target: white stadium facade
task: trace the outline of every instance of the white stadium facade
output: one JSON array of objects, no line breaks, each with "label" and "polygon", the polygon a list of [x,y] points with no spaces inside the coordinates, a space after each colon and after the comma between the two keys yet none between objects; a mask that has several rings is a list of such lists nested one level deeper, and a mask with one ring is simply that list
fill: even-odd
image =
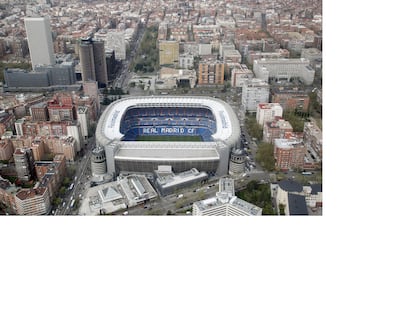
[{"label": "white stadium facade", "polygon": [[[121,99],[114,102],[105,109],[98,123],[96,131],[96,145],[104,148],[106,157],[107,173],[116,176],[120,173],[151,173],[161,165],[171,165],[174,172],[181,172],[196,168],[200,171],[204,171],[212,175],[219,176],[227,175],[231,149],[239,145],[240,137],[240,125],[236,115],[231,107],[225,102],[216,98],[197,96],[146,96],[144,97],[130,97]],[[182,141],[182,136],[187,136],[189,141]]]}]

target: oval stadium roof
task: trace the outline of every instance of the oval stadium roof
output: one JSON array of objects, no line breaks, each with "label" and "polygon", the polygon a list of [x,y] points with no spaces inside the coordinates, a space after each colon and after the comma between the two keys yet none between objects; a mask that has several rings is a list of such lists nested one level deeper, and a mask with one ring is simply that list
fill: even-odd
[{"label": "oval stadium roof", "polygon": [[97,143],[104,146],[114,140],[121,140],[123,135],[120,131],[120,124],[126,110],[131,107],[200,107],[209,108],[212,112],[216,120],[216,131],[212,136],[214,140],[220,140],[224,142],[228,145],[234,145],[238,140],[240,136],[240,127],[238,119],[233,110],[227,103],[219,99],[209,97],[197,96],[155,96],[135,97],[131,96],[126,98],[121,99],[114,102],[106,108],[99,120],[96,131],[96,135]]}]

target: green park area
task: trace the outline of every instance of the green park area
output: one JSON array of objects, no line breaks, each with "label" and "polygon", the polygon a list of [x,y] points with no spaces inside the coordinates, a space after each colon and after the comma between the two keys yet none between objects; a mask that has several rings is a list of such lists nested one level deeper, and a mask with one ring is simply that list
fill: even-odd
[{"label": "green park area", "polygon": [[272,205],[270,189],[269,184],[261,184],[254,180],[247,184],[245,189],[240,191],[236,193],[236,196],[243,200],[244,200],[257,206],[262,208],[262,215],[275,215]]}]

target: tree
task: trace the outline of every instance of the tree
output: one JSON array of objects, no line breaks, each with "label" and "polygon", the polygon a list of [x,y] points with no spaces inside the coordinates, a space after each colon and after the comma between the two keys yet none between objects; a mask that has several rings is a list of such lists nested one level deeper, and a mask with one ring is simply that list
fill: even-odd
[{"label": "tree", "polygon": [[293,129],[293,132],[303,132],[304,128],[304,121],[303,117],[299,116],[292,110],[288,111],[286,111],[286,114],[284,111],[284,119],[290,123]]},{"label": "tree", "polygon": [[254,180],[248,183],[245,190],[241,191],[236,194],[239,198],[255,205],[262,208],[262,215],[274,215],[274,211],[273,211],[271,198],[270,187],[266,184],[260,184]]},{"label": "tree", "polygon": [[279,215],[285,215],[285,209],[286,205],[282,203],[281,202],[278,206],[279,211]]},{"label": "tree", "polygon": [[256,153],[256,158],[258,162],[265,170],[269,171],[273,171],[275,167],[274,151],[274,147],[272,144],[263,142],[258,145],[257,155]]},{"label": "tree", "polygon": [[71,183],[71,181],[69,177],[65,177],[63,180],[62,184],[65,188],[66,187]]},{"label": "tree", "polygon": [[262,215],[275,215],[274,211],[272,207],[271,203],[266,203],[263,207],[262,211]]},{"label": "tree", "polygon": [[62,196],[64,196],[66,192],[66,187],[60,187],[59,191],[59,195]]},{"label": "tree", "polygon": [[250,114],[246,115],[246,124],[247,130],[251,136],[255,138],[260,141],[262,140],[263,134],[263,129],[256,121],[256,119],[254,115],[253,114]]},{"label": "tree", "polygon": [[62,199],[58,197],[57,197],[53,199],[53,203],[51,203],[55,206],[58,206],[60,203],[61,205]]}]

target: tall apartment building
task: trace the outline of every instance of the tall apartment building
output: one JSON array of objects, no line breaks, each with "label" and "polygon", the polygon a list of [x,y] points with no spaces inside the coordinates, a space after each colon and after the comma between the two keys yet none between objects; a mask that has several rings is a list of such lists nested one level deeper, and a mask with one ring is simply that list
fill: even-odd
[{"label": "tall apartment building", "polygon": [[33,153],[33,157],[35,161],[41,161],[45,156],[45,144],[43,140],[40,137],[36,137],[32,142],[30,147]]},{"label": "tall apartment building", "polygon": [[33,121],[47,121],[49,120],[48,111],[48,106],[46,102],[41,102],[36,104],[35,104],[30,107],[30,114],[32,118]]},{"label": "tall apartment building", "polygon": [[292,168],[302,169],[303,168],[306,151],[306,148],[301,139],[292,138],[290,139],[274,139],[274,150],[275,164],[275,168],[284,171],[286,171]]},{"label": "tall apartment building", "polygon": [[33,179],[35,174],[34,167],[34,159],[32,151],[30,148],[20,148],[16,149],[13,155],[17,174],[17,177],[21,180],[25,181],[29,181]]},{"label": "tall apartment building", "polygon": [[269,84],[259,79],[252,79],[244,82],[242,89],[242,104],[244,111],[253,112],[257,112],[257,107],[259,103],[269,103]]},{"label": "tall apartment building", "polygon": [[246,65],[242,64],[241,64],[239,68],[233,68],[231,71],[231,86],[234,87],[242,87],[245,82],[254,78],[254,76],[253,72],[249,69],[248,69]]},{"label": "tall apartment building", "polygon": [[288,138],[288,134],[290,134],[293,132],[293,128],[289,122],[279,118],[280,117],[276,117],[276,119],[272,121],[266,122],[264,123],[263,130],[263,141],[268,143],[272,143],[273,144],[275,139],[280,138]]},{"label": "tall apartment building", "polygon": [[196,216],[258,216],[262,215],[262,209],[235,196],[234,179],[228,178],[221,178],[219,181],[219,192],[216,193],[216,197],[209,198],[202,201],[194,202],[193,205],[193,215]]},{"label": "tall apartment building", "polygon": [[87,96],[83,96],[83,97],[76,98],[74,103],[76,107],[84,107],[88,108],[88,118],[92,121],[97,121],[98,119],[99,111],[100,107],[99,103],[99,99]]},{"label": "tall apartment building", "polygon": [[9,113],[4,111],[0,111],[0,136],[4,134],[7,131],[12,129],[14,124],[16,120],[14,114]]},{"label": "tall apartment building", "polygon": [[224,84],[224,63],[216,60],[211,60],[207,61],[203,61],[199,63],[198,78],[198,84],[200,85],[213,84]]},{"label": "tall apartment building", "polygon": [[22,189],[15,194],[15,210],[18,215],[42,215],[46,214],[50,211],[51,205],[49,196],[48,189],[44,187],[40,187],[32,189]]},{"label": "tall apartment building", "polygon": [[49,17],[31,17],[29,18],[24,18],[25,27],[26,31],[30,54],[31,61],[32,65],[32,69],[39,65],[55,65],[55,58],[53,50],[53,44]]},{"label": "tall apartment building", "polygon": [[0,160],[3,161],[7,161],[11,159],[13,155],[14,149],[12,142],[11,143],[10,139],[1,139],[0,142]]},{"label": "tall apartment building", "polygon": [[36,167],[35,165],[37,179],[40,181],[39,187],[43,187],[48,188],[49,198],[51,199],[56,196],[60,187],[66,171],[66,166],[65,157],[62,155],[58,155],[54,157],[53,161],[42,161],[36,162]]},{"label": "tall apartment building", "polygon": [[0,203],[4,204],[5,206],[15,208],[15,194],[22,188],[18,187],[17,187],[8,180],[3,178],[0,175]]},{"label": "tall apartment building", "polygon": [[47,137],[44,139],[45,145],[45,151],[54,155],[64,155],[67,160],[72,162],[75,160],[76,152],[76,142],[74,138],[70,136],[50,136],[52,137]]},{"label": "tall apartment building", "polygon": [[308,149],[313,155],[318,162],[322,160],[322,152],[323,148],[322,132],[318,126],[313,122],[305,122],[304,127],[304,142]]},{"label": "tall apartment building", "polygon": [[68,127],[72,125],[75,121],[40,121],[34,122],[23,119],[18,119],[15,124],[17,135],[22,136],[60,136],[69,135]]},{"label": "tall apartment building", "polygon": [[13,145],[14,150],[18,149],[19,148],[30,148],[32,142],[34,138],[35,137],[29,136],[13,136],[13,135],[9,137],[9,138]]},{"label": "tall apartment building", "polygon": [[253,72],[255,73],[256,77],[264,81],[268,81],[271,79],[278,81],[284,80],[289,81],[294,78],[300,79],[303,83],[310,86],[313,82],[315,74],[315,70],[311,68],[309,60],[303,59],[283,59],[261,59],[253,61]]},{"label": "tall apartment building", "polygon": [[179,58],[179,42],[177,41],[160,40],[159,43],[159,64],[160,66],[165,65],[171,65],[178,66]]},{"label": "tall apartment building", "polygon": [[73,105],[72,105],[71,101],[69,102],[53,100],[49,101],[47,105],[48,113],[50,121],[54,122],[69,121],[73,121],[75,118]]},{"label": "tall apartment building", "polygon": [[89,116],[88,107],[82,106],[78,106],[77,109],[77,113],[79,124],[80,124],[81,134],[85,142],[88,137],[89,120]]},{"label": "tall apartment building", "polygon": [[283,113],[283,109],[279,103],[259,103],[257,107],[256,116],[256,120],[259,125],[264,126],[265,122],[269,122],[274,120],[275,117],[282,117]]},{"label": "tall apartment building", "polygon": [[118,65],[120,62],[116,60],[115,55],[115,51],[113,50],[106,49],[105,51],[106,67],[107,71],[107,75],[108,81],[113,82],[116,77],[116,73],[118,66]]},{"label": "tall apartment building", "polygon": [[98,85],[96,81],[85,81],[81,84],[83,85],[83,89],[84,95],[88,96],[97,100],[99,99]]},{"label": "tall apartment building", "polygon": [[108,83],[108,79],[106,59],[105,48],[103,41],[96,41],[89,38],[87,39],[81,39],[79,46],[79,52],[81,68],[82,77],[82,81],[84,82],[92,80],[93,81],[97,81],[99,86],[106,86]]},{"label": "tall apartment building", "polygon": [[76,143],[75,144],[76,152],[78,152],[83,148],[84,142],[84,137],[82,136],[81,129],[81,125],[78,123],[72,123],[72,124],[67,126],[67,135],[73,137]]}]

